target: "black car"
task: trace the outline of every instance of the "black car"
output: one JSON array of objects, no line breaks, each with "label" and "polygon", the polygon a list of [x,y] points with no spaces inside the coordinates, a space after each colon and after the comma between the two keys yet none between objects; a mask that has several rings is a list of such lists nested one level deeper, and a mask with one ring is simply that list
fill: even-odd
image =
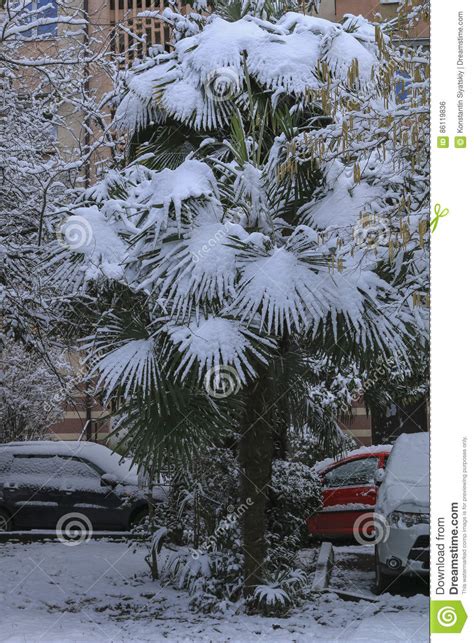
[{"label": "black car", "polygon": [[[140,488],[137,468],[128,460],[120,457],[105,446],[86,442],[39,441],[12,443],[0,446],[0,531],[32,529],[57,529],[69,514],[79,515],[95,530],[114,530],[127,531],[148,514],[148,503],[144,491]],[[158,503],[166,498],[166,489],[158,487],[153,491],[153,499]]]}]

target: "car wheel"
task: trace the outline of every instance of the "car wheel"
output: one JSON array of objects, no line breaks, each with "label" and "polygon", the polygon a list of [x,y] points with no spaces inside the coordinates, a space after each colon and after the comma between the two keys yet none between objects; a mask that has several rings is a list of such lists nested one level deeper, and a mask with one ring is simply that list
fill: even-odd
[{"label": "car wheel", "polygon": [[384,572],[383,566],[379,559],[378,550],[377,545],[375,548],[375,588],[377,594],[381,594],[386,591],[390,581],[391,577]]},{"label": "car wheel", "polygon": [[1,509],[0,510],[0,533],[10,531],[12,526],[11,519],[8,513]]}]

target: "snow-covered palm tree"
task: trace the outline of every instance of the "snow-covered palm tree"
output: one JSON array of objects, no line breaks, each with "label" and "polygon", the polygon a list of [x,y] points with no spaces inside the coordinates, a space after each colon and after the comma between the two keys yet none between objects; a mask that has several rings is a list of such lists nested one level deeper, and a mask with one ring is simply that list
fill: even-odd
[{"label": "snow-covered palm tree", "polygon": [[[427,215],[422,192],[427,187],[419,168],[424,163],[422,130],[427,123],[424,63],[391,48],[387,35],[360,17],[347,17],[341,25],[307,15],[288,13],[275,22],[248,15],[232,23],[216,15],[204,21],[167,12],[163,15],[183,34],[172,53],[150,58],[125,78],[127,91],[117,111],[117,124],[129,130],[136,159],[121,171],[112,172],[87,192],[61,227],[63,244],[53,248],[47,270],[75,305],[75,317],[82,310],[94,370],[106,397],[121,400],[123,421],[136,458],[154,467],[168,450],[191,452],[204,438],[226,427],[234,430],[239,439],[242,499],[251,499],[242,522],[247,595],[262,581],[265,552],[265,490],[270,479],[274,431],[283,426],[329,427],[324,411],[331,404],[331,386],[321,386],[327,373],[369,372],[374,359],[389,357],[410,371],[414,350],[424,342],[426,260],[424,242]],[[401,99],[395,87],[398,73],[413,74],[409,100]]]}]

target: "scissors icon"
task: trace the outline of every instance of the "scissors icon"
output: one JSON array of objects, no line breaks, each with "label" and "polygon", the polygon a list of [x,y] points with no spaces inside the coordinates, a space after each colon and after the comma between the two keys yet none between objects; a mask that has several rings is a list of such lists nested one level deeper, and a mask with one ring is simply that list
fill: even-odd
[{"label": "scissors icon", "polygon": [[438,225],[439,219],[444,217],[448,215],[449,214],[449,210],[447,208],[441,209],[441,206],[438,202],[434,207],[434,211],[435,217],[431,220],[430,225],[431,229],[431,233],[433,233],[436,229]]}]

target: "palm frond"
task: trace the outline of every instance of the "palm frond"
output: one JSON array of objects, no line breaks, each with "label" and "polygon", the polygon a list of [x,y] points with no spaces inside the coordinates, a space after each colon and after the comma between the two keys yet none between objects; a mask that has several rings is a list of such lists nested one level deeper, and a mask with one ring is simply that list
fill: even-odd
[{"label": "palm frond", "polygon": [[159,472],[172,457],[174,463],[189,463],[203,446],[213,444],[234,426],[239,413],[238,400],[235,396],[220,400],[218,404],[201,389],[190,388],[162,378],[160,388],[149,393],[146,398],[139,396],[134,398],[122,406],[117,414],[115,433],[122,436],[121,442],[131,454],[134,460],[149,472]]},{"label": "palm frond", "polygon": [[111,350],[96,360],[92,371],[92,375],[98,374],[97,387],[104,388],[105,400],[109,400],[119,389],[123,392],[124,397],[127,398],[139,389],[145,394],[150,390],[159,385],[160,373],[156,353],[156,349],[153,338],[124,341],[117,347],[110,347]]},{"label": "palm frond", "polygon": [[167,331],[173,346],[174,360],[172,354],[167,356],[171,369],[178,381],[184,381],[189,374],[195,371],[198,381],[202,382],[205,378],[215,372],[218,379],[220,370],[227,371],[236,379],[235,385],[237,389],[256,377],[255,363],[268,363],[268,354],[276,345],[271,339],[260,336],[248,328],[243,328],[238,321],[221,317],[209,317],[196,322],[192,322],[187,326],[168,325]]}]

